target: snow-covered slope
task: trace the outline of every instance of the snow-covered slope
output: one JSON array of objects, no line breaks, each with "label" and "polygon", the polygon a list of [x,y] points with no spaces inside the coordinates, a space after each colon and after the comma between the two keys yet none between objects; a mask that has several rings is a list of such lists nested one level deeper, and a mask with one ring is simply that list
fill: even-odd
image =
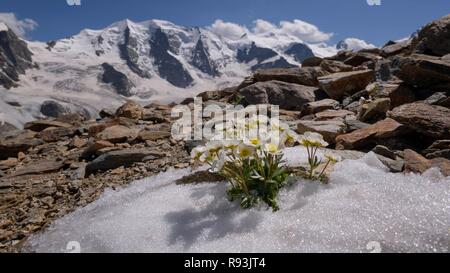
[{"label": "snow-covered slope", "polygon": [[[27,119],[41,117],[40,106],[45,100],[54,100],[70,110],[89,114],[93,116],[103,107],[114,107],[120,105],[127,98],[145,103],[154,100],[167,101],[179,101],[201,91],[218,89],[235,85],[255,70],[261,68],[299,66],[304,59],[314,55],[323,57],[332,55],[338,52],[336,46],[329,46],[323,43],[306,43],[293,34],[267,31],[263,32],[247,31],[236,37],[230,37],[216,31],[210,27],[201,28],[179,26],[167,21],[153,20],[137,23],[126,19],[101,30],[86,29],[71,37],[46,43],[25,41],[32,54],[32,61],[39,66],[27,70],[20,75],[17,86],[6,90],[4,86],[0,86],[0,101],[12,106],[7,113],[7,121],[19,127]],[[9,32],[8,27],[0,27],[0,32]]]}]

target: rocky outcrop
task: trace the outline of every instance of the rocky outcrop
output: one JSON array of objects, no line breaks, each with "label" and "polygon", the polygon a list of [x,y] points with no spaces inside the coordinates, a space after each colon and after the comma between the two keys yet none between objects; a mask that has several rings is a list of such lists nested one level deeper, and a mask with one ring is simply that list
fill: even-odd
[{"label": "rocky outcrop", "polygon": [[209,75],[215,77],[219,75],[219,71],[217,69],[216,65],[211,59],[208,50],[205,46],[204,43],[200,37],[193,51],[192,56],[191,64],[195,67],[197,68],[204,73]]},{"label": "rocky outcrop", "polygon": [[266,82],[259,82],[244,88],[239,91],[247,104],[272,104],[279,105],[281,109],[292,110],[301,110],[304,104],[315,101],[316,97],[317,88],[313,87],[296,84],[282,82],[280,81],[270,81]]},{"label": "rocky outcrop", "polygon": [[129,27],[127,26],[124,32],[124,44],[119,45],[119,49],[121,58],[125,60],[127,64],[131,71],[132,71],[141,77],[145,78],[149,78],[150,76],[148,73],[141,69],[138,63],[139,62],[138,43],[136,38],[132,35]]},{"label": "rocky outcrop", "polygon": [[150,43],[151,48],[150,50],[150,54],[154,61],[154,64],[157,68],[160,76],[176,87],[186,88],[193,83],[193,78],[189,73],[184,67],[182,63],[169,53],[171,50],[169,39],[166,34],[161,29],[157,29],[153,34]]},{"label": "rocky outcrop", "polygon": [[0,31],[0,85],[8,89],[17,85],[19,78],[19,74],[24,74],[26,69],[34,67],[31,51],[28,48],[27,44],[15,34],[12,30],[7,27],[4,23],[0,22],[3,26]]},{"label": "rocky outcrop", "polygon": [[414,51],[419,53],[438,56],[442,56],[450,53],[450,14],[427,25],[419,31],[418,35],[414,40],[412,44]]},{"label": "rocky outcrop", "polygon": [[308,67],[302,68],[296,67],[294,68],[289,68],[269,69],[259,70],[252,76],[253,83],[257,82],[274,81],[272,80],[311,86],[317,86],[318,82],[317,78],[323,76],[327,74],[324,70],[318,67]]},{"label": "rocky outcrop", "polygon": [[126,75],[121,72],[116,70],[113,66],[107,63],[102,63],[103,72],[101,76],[101,80],[105,83],[109,84],[113,87],[117,94],[127,97],[129,97],[132,95],[131,90],[134,86],[134,84],[130,81]]},{"label": "rocky outcrop", "polygon": [[414,55],[406,57],[398,57],[398,66],[401,68],[396,72],[396,76],[403,80],[406,83],[412,86],[419,88],[426,88],[434,85],[446,83],[450,83],[450,62],[443,61],[438,58],[433,58],[428,56],[422,55]]},{"label": "rocky outcrop", "polygon": [[306,59],[313,57],[314,57],[314,54],[312,50],[305,44],[299,43],[297,43],[292,45],[284,52],[287,54],[293,57],[297,62],[301,63]]},{"label": "rocky outcrop", "polygon": [[48,116],[46,117],[56,118],[60,117],[69,113],[68,109],[56,102],[51,100],[47,100],[49,101],[45,101],[41,104],[40,111],[43,115]]},{"label": "rocky outcrop", "polygon": [[344,96],[348,96],[353,94],[365,88],[369,83],[373,81],[374,77],[373,70],[363,70],[361,71],[357,71],[336,73],[321,77],[318,78],[319,83],[321,88],[327,93],[330,98],[338,100],[342,99]]},{"label": "rocky outcrop", "polygon": [[444,107],[426,104],[424,103],[417,102],[415,103],[407,104],[397,107],[388,113],[388,117],[392,118],[400,123],[405,125],[415,131],[437,139],[441,139],[450,138],[450,109]]}]

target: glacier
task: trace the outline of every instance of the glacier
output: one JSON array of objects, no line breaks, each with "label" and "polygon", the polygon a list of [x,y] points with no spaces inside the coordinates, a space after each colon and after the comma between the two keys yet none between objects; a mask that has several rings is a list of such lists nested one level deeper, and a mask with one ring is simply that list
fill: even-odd
[{"label": "glacier", "polygon": [[[279,197],[281,210],[275,213],[263,206],[248,210],[241,210],[238,204],[229,202],[225,197],[226,183],[207,183],[187,185],[177,185],[173,182],[193,171],[189,169],[173,170],[136,182],[125,188],[117,191],[109,190],[103,194],[99,200],[56,221],[45,231],[30,238],[24,250],[28,252],[68,252],[75,243],[83,253],[110,252],[126,253],[131,252],[165,253],[170,252],[199,252],[203,253],[240,252],[270,253],[289,252],[301,253],[308,252],[450,252],[450,178],[443,177],[437,169],[431,169],[422,175],[389,173],[372,152],[360,159],[343,161],[336,165],[328,185],[297,179],[289,186],[282,190]],[[302,148],[289,148],[284,152],[289,164],[298,164],[306,159]]]}]

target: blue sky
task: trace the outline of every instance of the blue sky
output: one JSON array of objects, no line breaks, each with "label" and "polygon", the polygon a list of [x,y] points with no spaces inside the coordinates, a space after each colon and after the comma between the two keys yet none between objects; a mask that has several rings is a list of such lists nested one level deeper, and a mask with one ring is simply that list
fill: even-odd
[{"label": "blue sky", "polygon": [[65,0],[0,0],[0,13],[14,13],[19,20],[30,18],[37,22],[38,26],[32,31],[27,32],[27,38],[45,41],[67,37],[77,33],[84,28],[96,29],[105,27],[116,21],[128,18],[134,21],[141,21],[149,19],[165,19],[181,25],[192,26],[209,26],[217,19],[244,25],[251,29],[255,19],[262,19],[277,24],[281,21],[291,21],[295,19],[299,19],[315,25],[323,32],[334,34],[329,42],[334,43],[344,38],[351,37],[359,38],[380,46],[390,39],[399,39],[407,36],[428,22],[450,13],[450,0],[381,0],[381,6],[369,6],[365,0],[208,0],[81,0],[81,6],[69,6]]}]

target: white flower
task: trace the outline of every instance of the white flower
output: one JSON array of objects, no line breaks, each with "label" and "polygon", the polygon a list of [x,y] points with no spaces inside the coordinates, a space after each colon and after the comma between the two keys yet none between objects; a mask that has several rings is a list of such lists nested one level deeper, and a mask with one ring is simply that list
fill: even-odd
[{"label": "white flower", "polygon": [[278,154],[280,151],[279,146],[277,144],[273,143],[266,143],[264,146],[264,151],[265,151],[271,154]]},{"label": "white flower", "polygon": [[342,161],[342,157],[336,154],[332,153],[326,153],[324,156],[328,161],[336,163],[337,162],[338,162]]},{"label": "white flower", "polygon": [[303,134],[305,135],[299,137],[299,143],[304,146],[323,147],[325,147],[329,145],[325,140],[324,142],[323,136],[320,134],[311,132],[307,132]]},{"label": "white flower", "polygon": [[206,149],[204,146],[198,146],[194,148],[191,152],[191,158],[195,160],[199,160],[201,156],[205,153]]},{"label": "white flower", "polygon": [[256,150],[255,147],[243,144],[239,145],[239,155],[240,157],[245,159],[246,158],[253,156]]},{"label": "white flower", "polygon": [[244,144],[248,145],[249,146],[256,147],[260,147],[263,143],[263,141],[258,137],[251,137],[253,138],[246,139],[244,140]]}]

